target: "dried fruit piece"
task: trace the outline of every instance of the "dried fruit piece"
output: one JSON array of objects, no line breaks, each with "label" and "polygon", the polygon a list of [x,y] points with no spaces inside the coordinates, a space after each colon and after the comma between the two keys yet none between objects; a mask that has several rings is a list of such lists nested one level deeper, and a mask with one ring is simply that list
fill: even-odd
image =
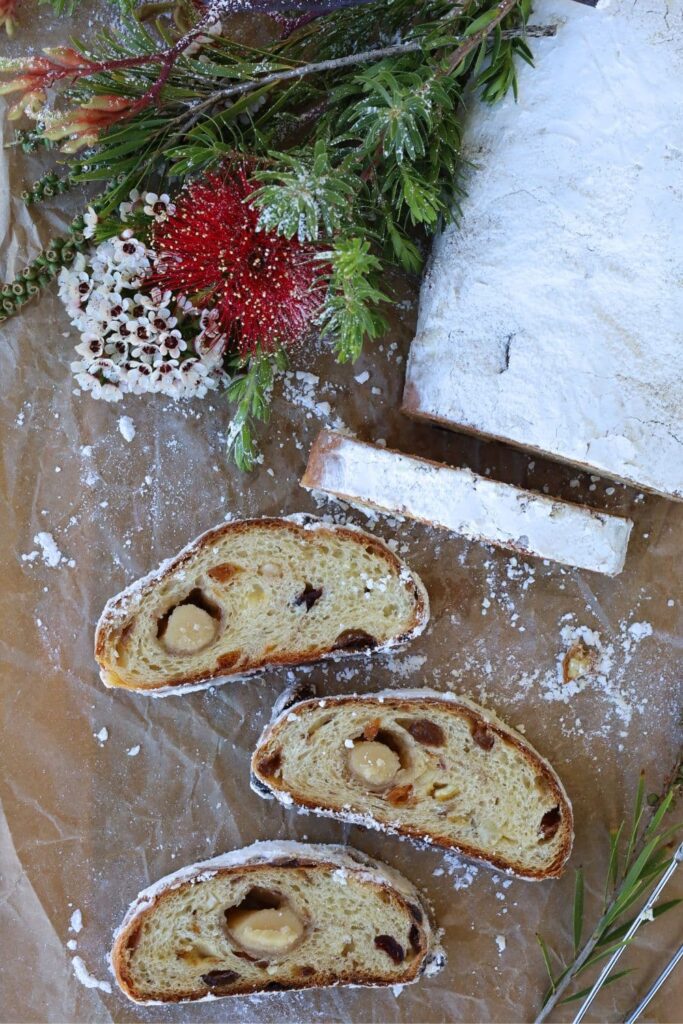
[{"label": "dried fruit piece", "polygon": [[322,588],[313,588],[310,583],[306,582],[304,590],[298,595],[294,601],[294,606],[300,606],[305,604],[307,613],[313,606],[321,597],[323,592]]},{"label": "dried fruit piece", "polygon": [[471,729],[472,740],[482,749],[487,751],[493,748],[495,740],[494,735],[483,722],[473,722]]},{"label": "dried fruit piece", "polygon": [[426,718],[412,720],[407,726],[407,730],[416,741],[424,745],[431,746],[444,746],[446,739],[443,729],[436,723]]},{"label": "dried fruit piece", "polygon": [[201,976],[201,980],[212,989],[226,986],[239,979],[240,975],[236,972],[231,970],[215,970]]},{"label": "dried fruit piece", "polygon": [[579,639],[566,653],[563,660],[563,682],[568,683],[592,673],[597,669],[598,651],[594,648],[586,644],[583,640]]},{"label": "dried fruit piece", "polygon": [[408,801],[412,793],[413,788],[411,784],[404,784],[406,785],[396,786],[387,793],[387,800],[394,805],[404,804]]},{"label": "dried fruit piece", "polygon": [[337,637],[332,647],[333,650],[363,650],[377,646],[377,640],[371,635],[363,630],[348,629],[341,632]]},{"label": "dried fruit piece", "polygon": [[267,776],[271,776],[276,774],[282,763],[282,751],[278,748],[270,756],[259,761],[257,767],[259,772]]},{"label": "dried fruit piece", "polygon": [[378,733],[381,725],[381,722],[379,718],[374,718],[371,722],[367,723],[363,731],[363,740],[370,741],[374,740]]},{"label": "dried fruit piece", "polygon": [[386,953],[391,958],[394,963],[398,964],[402,963],[405,958],[405,953],[404,949],[398,941],[391,936],[387,935],[377,935],[374,940],[374,945]]},{"label": "dried fruit piece", "polygon": [[212,579],[220,583],[226,583],[233,577],[243,571],[240,567],[227,562],[213,567],[209,569],[207,575]]}]

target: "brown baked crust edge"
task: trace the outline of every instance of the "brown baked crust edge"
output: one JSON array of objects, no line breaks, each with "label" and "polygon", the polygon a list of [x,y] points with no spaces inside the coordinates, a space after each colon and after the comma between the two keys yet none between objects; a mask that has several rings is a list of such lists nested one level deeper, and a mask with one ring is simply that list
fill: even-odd
[{"label": "brown baked crust edge", "polygon": [[[199,1001],[210,995],[220,998],[268,992],[351,985],[385,987],[412,982],[421,974],[429,951],[429,943],[424,925],[429,918],[425,905],[417,907],[405,896],[386,882],[371,880],[363,882],[386,892],[406,913],[418,930],[420,945],[402,978],[378,979],[369,974],[356,974],[341,972],[333,977],[328,974],[317,980],[315,975],[292,984],[272,983],[262,987],[257,982],[237,986],[229,992],[219,993],[205,985],[201,989],[189,990],[167,997],[161,992],[143,994],[136,990],[128,971],[125,956],[128,944],[147,917],[155,912],[161,902],[172,894],[197,883],[191,877],[179,885],[159,891],[151,905],[145,907],[135,914],[115,939],[111,955],[111,966],[118,985],[127,997],[141,1004],[159,1002],[170,1004]],[[274,860],[255,864],[237,865],[216,870],[212,877],[235,873],[244,874],[277,867],[288,869],[315,868],[322,867],[337,870],[339,865],[331,861],[316,859],[307,860],[302,857],[286,857],[279,861]]]},{"label": "brown baked crust edge", "polygon": [[[396,833],[418,842],[454,851],[473,860],[482,861],[503,872],[512,872],[518,877],[533,880],[560,878],[573,848],[573,810],[555,773],[533,746],[508,728],[487,719],[465,704],[429,697],[418,699],[384,697],[382,703],[376,702],[379,710],[391,707],[401,710],[413,704],[421,710],[431,705],[441,710],[446,709],[468,719],[475,724],[480,724],[514,746],[524,758],[547,782],[560,809],[562,817],[563,841],[553,862],[543,871],[529,869],[520,864],[453,840],[445,835],[427,834],[409,825],[377,823]],[[341,806],[335,807],[306,799],[258,769],[257,759],[266,754],[287,721],[283,719],[274,723],[267,731],[252,757],[251,766],[252,775],[269,790],[288,793],[298,806],[314,811],[323,809],[328,815],[347,821],[353,812],[345,813]],[[327,707],[335,707],[358,703],[365,707],[373,703],[372,698],[347,697],[327,698]],[[320,702],[316,699],[301,702],[288,708],[288,714],[307,707],[317,707]]]},{"label": "brown baked crust edge", "polygon": [[[176,688],[189,687],[216,679],[238,678],[254,674],[272,667],[313,663],[328,657],[344,655],[343,649],[321,648],[289,656],[285,654],[251,663],[232,672],[228,669],[217,667],[210,672],[195,673],[178,679],[174,678],[149,686],[132,685],[116,672],[116,668],[108,659],[107,652],[117,640],[126,624],[119,616],[121,607],[127,601],[134,582],[107,603],[97,627],[95,636],[94,657],[108,678],[110,686],[128,689],[134,692],[152,692],[170,687]],[[417,574],[400,559],[380,540],[367,532],[346,527],[323,525],[315,516],[305,516],[308,522],[316,524],[315,533],[342,536],[365,547],[371,546],[374,553],[385,560],[393,572],[400,574],[405,566],[409,574],[405,584],[410,590],[414,603],[412,623],[406,631],[392,639],[392,645],[407,640],[424,621],[427,607],[424,585]],[[227,534],[245,532],[253,528],[277,530],[285,529],[298,535],[306,535],[310,532],[302,524],[280,517],[264,517],[223,524],[206,532],[170,561],[162,572],[155,573],[139,591],[140,602],[161,581],[191,560],[199,551]],[[374,649],[375,643],[359,641],[352,651],[358,653]]]}]

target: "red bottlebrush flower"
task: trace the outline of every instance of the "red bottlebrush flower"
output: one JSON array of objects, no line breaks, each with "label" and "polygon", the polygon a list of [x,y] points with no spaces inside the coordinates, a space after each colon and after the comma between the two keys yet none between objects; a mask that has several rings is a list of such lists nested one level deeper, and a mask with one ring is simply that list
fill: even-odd
[{"label": "red bottlebrush flower", "polygon": [[18,20],[16,16],[16,11],[18,4],[18,0],[0,0],[0,28],[4,27],[8,36],[12,36]]},{"label": "red bottlebrush flower", "polygon": [[121,120],[127,118],[138,107],[135,100],[111,94],[105,94],[94,97],[72,110],[58,116],[46,118],[46,127],[43,133],[44,137],[53,141],[69,138],[61,147],[63,152],[72,153],[85,146],[95,145],[100,132]]},{"label": "red bottlebrush flower", "polygon": [[156,253],[154,280],[161,288],[189,296],[197,308],[217,310],[221,326],[242,355],[291,345],[302,339],[322,301],[326,269],[316,258],[317,248],[267,231],[257,231],[259,212],[245,200],[255,190],[243,167],[232,166],[219,173],[213,173],[192,184],[174,200],[177,211],[164,221],[155,223],[152,245]]}]

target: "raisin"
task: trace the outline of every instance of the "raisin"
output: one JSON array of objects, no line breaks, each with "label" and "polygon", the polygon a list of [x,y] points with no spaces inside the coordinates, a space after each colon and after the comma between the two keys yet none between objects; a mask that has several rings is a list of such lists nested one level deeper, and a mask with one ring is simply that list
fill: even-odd
[{"label": "raisin", "polygon": [[226,986],[231,984],[235,981],[239,979],[240,975],[236,972],[231,970],[215,970],[201,976],[201,980],[210,988],[216,988]]},{"label": "raisin", "polygon": [[360,651],[370,648],[376,647],[378,642],[373,636],[362,630],[348,629],[339,634],[332,646],[332,650],[356,650]]},{"label": "raisin", "polygon": [[418,924],[422,923],[424,915],[420,907],[413,904],[409,904],[409,910],[411,915]]},{"label": "raisin", "polygon": [[223,563],[209,569],[207,574],[212,579],[220,583],[226,583],[235,575],[242,571],[239,566],[229,563]]},{"label": "raisin", "polygon": [[298,968],[298,974],[303,977],[309,977],[313,976],[316,972],[314,967],[308,965],[304,965]]},{"label": "raisin", "polygon": [[323,592],[323,588],[314,588],[307,581],[304,590],[298,595],[294,601],[294,605],[297,606],[306,605],[306,612],[310,611],[313,606],[320,598]]},{"label": "raisin", "polygon": [[282,753],[280,749],[276,749],[270,756],[260,759],[257,764],[258,771],[265,776],[271,776],[276,774],[282,763]]},{"label": "raisin", "polygon": [[374,940],[375,947],[386,953],[395,964],[401,964],[405,958],[405,953],[404,949],[396,939],[388,935],[377,935]]},{"label": "raisin", "polygon": [[409,936],[409,940],[411,947],[414,951],[418,951],[420,948],[420,933],[418,927],[414,924],[410,927]]},{"label": "raisin", "polygon": [[559,806],[555,806],[544,814],[541,820],[539,831],[542,842],[546,842],[552,839],[558,831],[561,821],[561,814]]},{"label": "raisin", "polygon": [[471,733],[474,743],[484,750],[488,751],[494,746],[494,734],[488,729],[484,723],[480,722],[473,722],[471,729]]},{"label": "raisin", "polygon": [[413,738],[418,742],[424,745],[431,746],[443,746],[445,743],[445,735],[442,728],[436,723],[425,718],[412,721],[408,726],[408,731]]}]

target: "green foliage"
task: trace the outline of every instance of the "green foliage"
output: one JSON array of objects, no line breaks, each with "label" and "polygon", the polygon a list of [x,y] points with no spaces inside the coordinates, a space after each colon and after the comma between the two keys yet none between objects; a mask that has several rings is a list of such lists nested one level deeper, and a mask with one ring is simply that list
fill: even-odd
[{"label": "green foliage", "polygon": [[[41,6],[49,5],[56,15],[62,15],[71,16],[80,5],[83,0],[38,0]],[[111,0],[109,1],[124,11],[131,11],[135,6],[136,0]]]},{"label": "green foliage", "polygon": [[354,186],[347,176],[343,163],[334,169],[326,138],[316,139],[311,149],[302,152],[270,153],[269,157],[277,166],[277,170],[263,169],[256,172],[255,179],[263,183],[251,198],[260,210],[259,226],[263,230],[274,231],[288,238],[296,236],[300,242],[317,241],[322,236],[329,239],[342,229],[352,208],[355,192]]},{"label": "green foliage", "polygon": [[25,204],[29,206],[69,191],[74,182],[68,173],[61,176],[53,171],[48,171],[28,189],[22,192],[22,198]]},{"label": "green foliage", "polygon": [[285,369],[287,364],[286,355],[281,349],[273,353],[265,353],[259,352],[247,359],[235,361],[235,372],[227,389],[227,399],[236,406],[228,433],[227,451],[241,470],[248,471],[254,468],[257,460],[257,453],[254,435],[254,421],[268,422],[270,412],[270,397],[276,372]]},{"label": "green foliage", "polygon": [[65,237],[57,237],[51,240],[33,261],[23,269],[14,281],[0,287],[0,323],[13,315],[28,302],[39,295],[41,290],[56,278],[61,268],[72,262],[77,252],[82,251],[87,247],[83,232],[85,224],[83,217],[79,215],[73,220]]},{"label": "green foliage", "polygon": [[321,254],[320,259],[330,264],[329,292],[318,321],[322,333],[331,336],[336,353],[340,362],[353,361],[359,357],[365,338],[374,339],[386,329],[386,321],[377,308],[380,303],[389,300],[377,285],[376,280],[382,265],[379,259],[371,253],[370,242],[359,237],[352,237],[338,240],[333,250]]},{"label": "green foliage", "polygon": [[[96,144],[68,158],[62,180],[47,177],[27,192],[27,202],[48,199],[71,183],[99,183],[97,241],[119,231],[118,207],[132,189],[175,192],[185,181],[234,159],[246,159],[252,169],[261,229],[318,245],[327,269],[327,293],[317,322],[342,361],[352,360],[387,328],[380,306],[388,300],[379,283],[389,267],[419,273],[426,244],[440,225],[458,216],[466,163],[461,152],[464,89],[475,89],[490,103],[517,87],[516,64],[532,59],[523,35],[531,0],[502,4],[497,0],[469,0],[456,6],[449,0],[380,0],[318,13],[258,46],[247,45],[243,26],[222,15],[222,32],[175,53],[170,63],[160,59],[200,17],[201,8],[189,2],[135,4],[133,0],[112,0],[120,11],[114,24],[86,44],[76,44],[99,69],[82,76],[66,76],[57,89],[72,111],[105,94],[129,99],[130,112],[100,132]],[[228,398],[237,404],[229,448],[242,467],[254,464],[254,424],[265,419],[277,361],[262,353],[245,364],[233,362]],[[27,150],[50,144],[39,125],[16,140]],[[58,13],[72,13],[79,0],[44,0]]]},{"label": "green foliage", "polygon": [[[596,965],[627,944],[625,938],[635,919],[621,920],[626,910],[634,904],[642,901],[670,864],[672,855],[669,845],[673,837],[683,829],[683,821],[662,828],[665,815],[671,810],[681,783],[679,764],[672,781],[663,795],[657,798],[648,820],[645,808],[645,783],[643,774],[639,778],[630,828],[626,833],[624,821],[610,836],[610,848],[602,912],[586,943],[581,947],[584,924],[584,880],[582,868],[577,869],[572,913],[573,955],[567,962],[552,951],[541,935],[537,936],[550,985],[537,1021],[543,1021],[554,1005],[574,1001],[590,993],[590,987],[566,996],[565,992],[580,974]],[[652,909],[653,920],[682,903],[681,899],[658,902]],[[613,983],[630,971],[620,971],[608,976],[604,984]],[[563,966],[558,974],[553,967],[553,958]],[[627,841],[622,851],[622,837]]]}]

